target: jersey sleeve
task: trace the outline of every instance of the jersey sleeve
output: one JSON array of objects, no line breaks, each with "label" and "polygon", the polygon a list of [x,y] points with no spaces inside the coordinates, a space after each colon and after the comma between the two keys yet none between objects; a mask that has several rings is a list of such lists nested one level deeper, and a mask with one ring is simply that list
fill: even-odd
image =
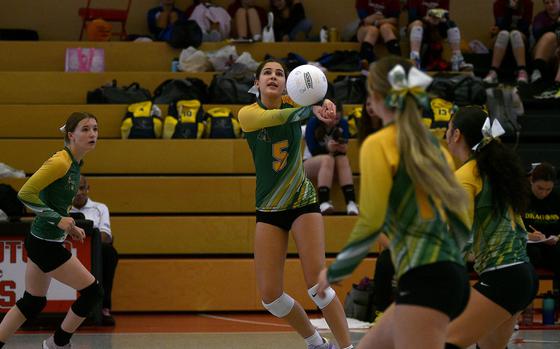
[{"label": "jersey sleeve", "polygon": [[471,229],[473,222],[474,218],[475,204],[475,199],[478,194],[482,189],[482,183],[481,179],[477,176],[475,172],[476,168],[476,162],[468,162],[465,164],[455,172],[457,179],[462,187],[465,191],[467,195],[468,199],[468,217],[467,226]]},{"label": "jersey sleeve", "polygon": [[327,275],[330,282],[335,282],[342,279],[351,274],[361,261],[368,253],[371,247],[380,233],[383,225],[388,207],[389,196],[393,183],[392,165],[386,155],[380,142],[372,142],[370,137],[362,147],[360,154],[360,166],[361,170],[360,181],[360,214],[346,245],[338,255],[334,263],[329,267]]},{"label": "jersey sleeve", "polygon": [[40,192],[46,188],[49,185],[66,174],[71,164],[67,162],[61,156],[53,156],[42,165],[27,181],[22,187],[18,193],[18,197],[22,203],[32,210],[37,216],[45,219],[54,225],[58,224],[61,220],[62,216],[44,203],[39,196]]},{"label": "jersey sleeve", "polygon": [[297,108],[273,109],[269,110],[263,109],[257,103],[244,107],[239,112],[238,117],[241,127],[244,132],[250,132],[269,127],[278,126],[286,123],[297,122],[301,121],[310,117],[312,113],[312,106]]}]

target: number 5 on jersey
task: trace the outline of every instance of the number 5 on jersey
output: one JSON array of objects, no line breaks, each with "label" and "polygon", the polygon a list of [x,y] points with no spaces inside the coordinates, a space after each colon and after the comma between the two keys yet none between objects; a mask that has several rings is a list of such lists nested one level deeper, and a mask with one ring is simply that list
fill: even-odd
[{"label": "number 5 on jersey", "polygon": [[287,162],[288,154],[287,150],[289,146],[288,140],[284,140],[273,144],[273,156],[274,160],[272,164],[273,169],[275,172],[279,172],[286,166]]}]

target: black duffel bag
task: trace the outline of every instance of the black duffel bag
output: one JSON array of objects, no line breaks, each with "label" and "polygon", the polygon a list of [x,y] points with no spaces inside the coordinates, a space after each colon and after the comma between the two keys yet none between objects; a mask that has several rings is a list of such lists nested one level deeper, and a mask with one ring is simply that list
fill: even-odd
[{"label": "black duffel bag", "polygon": [[131,104],[144,101],[151,100],[151,95],[150,91],[142,87],[136,82],[127,86],[117,87],[117,80],[113,80],[111,84],[102,86],[94,90],[87,93],[87,104]]}]

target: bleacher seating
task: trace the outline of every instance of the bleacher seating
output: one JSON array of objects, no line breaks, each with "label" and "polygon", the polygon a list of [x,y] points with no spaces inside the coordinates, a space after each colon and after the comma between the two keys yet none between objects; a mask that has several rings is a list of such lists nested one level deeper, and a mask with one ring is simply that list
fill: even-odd
[{"label": "bleacher seating", "polygon": [[[83,172],[89,177],[92,199],[107,203],[111,212],[116,247],[121,255],[113,292],[113,311],[173,311],[262,310],[255,281],[252,254],[255,223],[254,212],[255,176],[250,153],[245,140],[120,140],[120,124],[126,110],[126,105],[85,105],[86,92],[114,79],[122,86],[135,82],[151,90],[168,78],[198,77],[209,83],[214,73],[169,73],[171,60],[179,54],[162,43],[97,43],[86,46],[106,48],[106,73],[64,73],[64,52],[67,47],[83,47],[85,43],[71,42],[39,42],[31,44],[18,42],[0,42],[4,54],[0,60],[0,161],[31,174],[54,152],[62,148],[62,137],[58,129],[72,111],[90,111],[99,118],[100,140],[96,149],[86,157]],[[266,52],[281,57],[294,50],[310,60],[316,58],[322,53],[342,49],[357,49],[357,43],[320,44],[316,43],[277,43],[268,44],[238,45],[238,53],[248,50],[259,60]],[[316,309],[307,294],[294,244],[290,243],[285,279],[286,289],[308,309]],[[356,218],[344,215],[326,216],[326,249],[331,256],[343,246]],[[352,282],[373,273],[375,260],[374,255],[364,262],[351,278],[335,288],[344,297]],[[350,155],[354,172],[358,173],[357,142],[350,143]],[[341,211],[344,207],[340,189],[336,186],[333,190],[333,202]],[[18,189],[26,179],[2,179],[1,183],[9,183]],[[203,44],[202,49],[213,50],[224,44]],[[229,105],[236,115],[241,105]],[[330,80],[342,73],[328,73]]]}]

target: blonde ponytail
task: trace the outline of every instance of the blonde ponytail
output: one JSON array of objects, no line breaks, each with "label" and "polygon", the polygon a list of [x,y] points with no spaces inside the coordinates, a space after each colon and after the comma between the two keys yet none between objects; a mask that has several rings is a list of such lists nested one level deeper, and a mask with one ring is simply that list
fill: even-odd
[{"label": "blonde ponytail", "polygon": [[467,197],[448,164],[438,145],[434,143],[429,131],[421,121],[421,116],[415,98],[410,95],[406,97],[404,110],[396,116],[395,122],[397,127],[397,145],[401,159],[409,176],[414,184],[420,187],[430,196],[441,201],[444,207],[456,212],[463,212],[467,207]]}]

